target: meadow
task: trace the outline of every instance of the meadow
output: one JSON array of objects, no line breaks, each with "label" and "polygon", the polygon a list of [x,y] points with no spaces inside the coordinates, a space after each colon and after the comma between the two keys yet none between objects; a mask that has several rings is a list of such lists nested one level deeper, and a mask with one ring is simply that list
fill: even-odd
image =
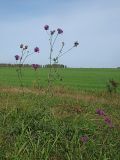
[{"label": "meadow", "polygon": [[[89,69],[85,68],[75,69],[71,68],[59,69],[59,74],[63,77],[62,81],[55,80],[55,86],[51,88],[52,95],[48,93],[47,86],[47,77],[49,68],[41,68],[37,71],[35,71],[31,68],[24,68],[23,75],[23,79],[24,89],[20,88],[15,68],[0,67],[0,160],[120,160],[120,117],[119,119],[120,112],[120,85],[118,88],[116,93],[111,93],[107,92],[106,85],[109,79],[113,79],[118,82],[120,82],[120,69]],[[39,83],[35,83],[38,78]]]},{"label": "meadow", "polygon": [[[61,75],[63,80],[62,81],[56,80],[55,83],[56,85],[60,86],[60,85],[70,89],[76,90],[80,91],[78,90],[101,91],[106,90],[106,86],[107,82],[111,79],[113,79],[118,82],[120,82],[120,69],[105,68],[101,69],[91,68],[64,68],[62,69],[58,69],[59,74]],[[23,73],[23,82],[25,87],[33,87],[34,83],[37,78],[39,78],[39,84],[41,88],[44,87],[46,87],[48,83],[47,78],[49,70],[48,68],[41,68],[37,71],[35,73],[34,69],[30,68],[24,68]],[[0,86],[5,86],[3,87],[10,86],[8,87],[14,86],[12,87],[19,86],[19,81],[16,73],[16,69],[13,67],[7,68],[9,67],[0,67]],[[118,91],[120,91],[120,88],[118,88]]]}]

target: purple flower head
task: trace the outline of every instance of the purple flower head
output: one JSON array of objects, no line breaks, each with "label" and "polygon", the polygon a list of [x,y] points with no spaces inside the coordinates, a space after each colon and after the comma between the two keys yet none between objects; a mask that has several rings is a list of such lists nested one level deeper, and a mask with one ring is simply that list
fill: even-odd
[{"label": "purple flower head", "polygon": [[44,28],[45,30],[49,30],[49,26],[47,25],[45,25]]},{"label": "purple flower head", "polygon": [[77,47],[79,44],[77,40],[75,43],[74,41],[74,47]]},{"label": "purple flower head", "polygon": [[40,53],[38,52],[41,50],[37,47],[34,48],[34,52]]},{"label": "purple flower head", "polygon": [[37,64],[32,64],[32,66],[35,70],[36,71],[38,69],[39,65]]},{"label": "purple flower head", "polygon": [[55,30],[51,31],[50,32],[52,36],[55,32]]},{"label": "purple flower head", "polygon": [[84,135],[86,136],[83,136],[79,139],[84,143],[85,143],[89,140],[88,136]]},{"label": "purple flower head", "polygon": [[27,44],[24,48],[24,49],[28,49],[28,48]]},{"label": "purple flower head", "polygon": [[111,119],[109,117],[105,117],[105,120],[104,118],[105,123],[109,125],[109,127],[112,127],[113,126],[112,123]]},{"label": "purple flower head", "polygon": [[20,59],[20,56],[19,55],[15,55],[15,59],[18,60]]},{"label": "purple flower head", "polygon": [[105,112],[101,109],[97,109],[96,112],[97,114],[101,116],[105,116]]},{"label": "purple flower head", "polygon": [[23,48],[23,44],[22,45],[21,43],[20,48]]},{"label": "purple flower head", "polygon": [[63,30],[59,28],[57,29],[58,33],[58,34],[62,34],[63,32]]}]

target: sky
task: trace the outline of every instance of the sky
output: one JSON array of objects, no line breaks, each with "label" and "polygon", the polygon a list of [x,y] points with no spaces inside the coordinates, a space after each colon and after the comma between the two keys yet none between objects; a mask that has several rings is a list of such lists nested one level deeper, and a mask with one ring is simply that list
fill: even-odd
[{"label": "sky", "polygon": [[69,49],[77,39],[80,45],[69,52],[59,59],[59,63],[66,65],[69,67],[104,68],[109,68],[116,67],[120,66],[120,0],[55,0],[0,0],[0,63],[15,63],[15,59],[14,56],[21,53],[19,46],[22,43],[28,45],[31,53],[37,45],[40,49],[40,54],[35,54],[27,59],[26,63],[32,64],[33,63],[44,65],[49,63],[49,38],[44,29],[44,25],[48,24],[51,30],[59,28],[63,29],[63,34],[59,36],[56,42],[53,56],[55,56],[59,48],[62,41],[64,41],[65,45],[64,50]]}]

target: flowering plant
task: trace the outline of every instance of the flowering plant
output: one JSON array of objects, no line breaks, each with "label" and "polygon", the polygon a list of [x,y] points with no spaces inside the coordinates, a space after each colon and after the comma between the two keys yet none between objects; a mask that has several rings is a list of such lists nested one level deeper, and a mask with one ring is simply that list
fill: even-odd
[{"label": "flowering plant", "polygon": [[[65,54],[72,50],[74,48],[78,46],[79,45],[78,41],[74,42],[74,44],[70,48],[65,51],[64,50],[65,43],[63,42],[61,42],[61,46],[57,53],[55,54],[53,54],[55,45],[56,42],[58,37],[63,34],[63,30],[60,28],[59,28],[56,30],[49,30],[49,26],[45,24],[44,29],[48,35],[49,39],[49,45],[50,49],[49,56],[49,68],[50,68],[48,76],[48,88],[50,87],[53,81],[55,76],[59,77],[60,80],[62,80],[62,79],[59,75],[57,71],[58,71],[56,67],[53,66],[56,65],[59,63],[59,59]],[[26,59],[30,56],[35,53],[39,53],[40,51],[41,50],[37,47],[35,47],[33,53],[29,52],[28,47],[29,46],[25,45],[21,44],[20,46],[21,52],[20,56],[19,54],[15,55],[16,63],[18,67],[17,70],[18,77],[21,85],[23,88],[22,77],[22,70],[21,70],[23,66]],[[37,68],[38,70],[39,65],[37,64],[32,64],[32,66],[36,72]]]},{"label": "flowering plant", "polygon": [[59,28],[56,30],[49,30],[49,25],[45,25],[44,28],[44,29],[46,32],[49,38],[49,45],[50,49],[49,54],[49,66],[50,68],[48,76],[48,81],[49,87],[51,86],[52,82],[54,79],[54,75],[57,74],[61,81],[61,77],[58,75],[57,68],[53,66],[55,65],[53,64],[57,64],[59,63],[59,59],[64,55],[70,51],[74,48],[78,46],[79,45],[78,41],[75,41],[72,47],[68,49],[65,52],[64,49],[65,43],[63,42],[61,42],[61,46],[57,53],[55,55],[54,53],[54,49],[56,41],[59,36],[63,34],[63,30],[60,28]]},{"label": "flowering plant", "polygon": [[[18,54],[16,55],[15,56],[16,63],[18,68],[16,69],[20,83],[20,86],[23,87],[22,76],[22,68],[24,64],[24,63],[28,57],[34,54],[35,53],[39,53],[40,49],[37,47],[35,47],[33,52],[31,54],[29,50],[28,51],[28,46],[26,45],[21,44],[20,46],[21,52],[21,53],[19,56]],[[34,64],[32,65],[35,70],[40,66],[36,64]]]}]

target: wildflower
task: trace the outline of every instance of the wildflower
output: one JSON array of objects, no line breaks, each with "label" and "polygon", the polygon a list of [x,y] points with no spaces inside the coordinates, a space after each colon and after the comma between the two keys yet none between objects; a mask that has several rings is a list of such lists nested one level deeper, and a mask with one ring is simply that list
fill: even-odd
[{"label": "wildflower", "polygon": [[27,44],[24,48],[24,49],[28,49],[28,48]]},{"label": "wildflower", "polygon": [[23,48],[23,44],[22,45],[21,43],[20,48]]},{"label": "wildflower", "polygon": [[105,117],[105,120],[104,118],[105,123],[109,125],[109,127],[112,127],[112,122],[110,118],[109,117]]},{"label": "wildflower", "polygon": [[34,48],[34,52],[40,53],[38,52],[41,50],[37,47]]},{"label": "wildflower", "polygon": [[84,135],[86,136],[83,136],[79,139],[84,143],[86,143],[88,140],[89,139],[88,136]]},{"label": "wildflower", "polygon": [[50,32],[52,36],[55,32],[55,30],[51,31]]},{"label": "wildflower", "polygon": [[57,29],[58,33],[58,34],[62,34],[63,32],[63,30],[59,28]]},{"label": "wildflower", "polygon": [[49,26],[47,25],[45,25],[44,28],[45,30],[49,30]]},{"label": "wildflower", "polygon": [[74,47],[77,47],[79,44],[77,40],[75,43],[74,41]]},{"label": "wildflower", "polygon": [[97,114],[101,116],[105,116],[105,112],[101,109],[97,109],[96,112]]},{"label": "wildflower", "polygon": [[15,55],[15,59],[18,60],[20,59],[20,56],[19,55]]},{"label": "wildflower", "polygon": [[32,64],[32,66],[35,70],[36,71],[38,69],[39,65],[37,64]]}]

